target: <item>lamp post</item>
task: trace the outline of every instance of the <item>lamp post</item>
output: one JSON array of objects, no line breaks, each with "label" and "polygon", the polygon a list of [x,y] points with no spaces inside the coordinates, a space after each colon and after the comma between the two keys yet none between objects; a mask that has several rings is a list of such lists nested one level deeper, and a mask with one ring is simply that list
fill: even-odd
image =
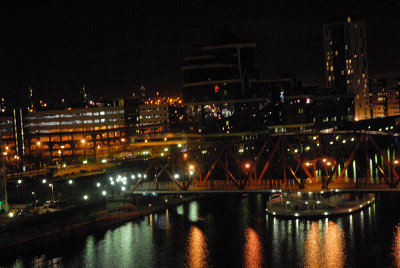
[{"label": "lamp post", "polygon": [[87,164],[86,150],[86,143],[85,145],[86,141],[87,140],[83,139],[81,141],[84,151],[84,158]]},{"label": "lamp post", "polygon": [[8,204],[7,189],[6,172],[5,162],[4,160],[6,153],[3,148],[3,139],[1,133],[0,136],[1,143],[0,145],[2,149],[2,162],[3,174],[4,192],[4,210],[7,214],[8,210]]},{"label": "lamp post", "polygon": [[53,184],[49,184],[49,187],[51,187],[52,195],[52,200],[54,203],[54,188]]}]

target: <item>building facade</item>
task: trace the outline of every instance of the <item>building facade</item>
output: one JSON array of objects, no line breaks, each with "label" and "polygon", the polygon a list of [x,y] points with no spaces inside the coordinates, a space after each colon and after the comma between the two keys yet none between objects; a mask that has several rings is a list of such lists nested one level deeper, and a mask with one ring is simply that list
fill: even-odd
[{"label": "building facade", "polygon": [[184,102],[197,102],[230,99],[236,99],[245,97],[247,89],[249,88],[249,80],[258,78],[258,73],[254,61],[254,52],[256,45],[252,43],[243,42],[234,36],[228,31],[224,31],[212,44],[202,47],[200,51],[189,57],[185,57],[182,69],[182,77],[183,81],[182,88]]},{"label": "building facade", "polygon": [[125,139],[125,119],[123,107],[91,107],[89,108],[69,108],[62,110],[53,110],[33,111],[28,113],[24,121],[27,136],[26,141],[27,153],[38,158],[44,158],[50,161],[64,161],[65,159],[88,158],[95,159],[99,157],[106,157],[112,153],[118,151],[123,150]]},{"label": "building facade", "polygon": [[366,30],[366,25],[365,21],[352,21],[350,17],[344,22],[338,22],[326,24],[323,27],[324,42],[326,79],[327,87],[333,88],[339,91],[340,94],[354,94],[354,120],[363,120],[371,118],[370,110],[369,89],[368,72]]},{"label": "building facade", "polygon": [[399,99],[400,85],[400,73],[396,72],[397,73],[390,73],[375,75],[370,79],[371,97],[372,116],[375,118],[380,117],[395,116],[400,115],[400,103]]}]

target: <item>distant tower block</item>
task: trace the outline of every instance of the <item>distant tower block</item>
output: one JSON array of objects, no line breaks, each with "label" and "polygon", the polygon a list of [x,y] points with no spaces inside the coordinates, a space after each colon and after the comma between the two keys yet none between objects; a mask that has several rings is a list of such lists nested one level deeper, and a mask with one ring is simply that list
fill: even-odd
[{"label": "distant tower block", "polygon": [[88,93],[87,95],[85,85],[83,85],[80,91],[81,96],[82,100],[84,103],[88,103]]},{"label": "distant tower block", "polygon": [[28,95],[29,105],[29,109],[32,110],[34,109],[33,92],[33,90],[30,86],[28,89]]},{"label": "distant tower block", "polygon": [[343,94],[354,94],[354,120],[361,120],[371,118],[369,95],[368,73],[367,52],[366,29],[366,25],[365,21],[352,21],[350,17],[344,22],[340,22],[325,24],[323,28],[325,55],[325,60],[326,80],[327,86],[336,89]]}]

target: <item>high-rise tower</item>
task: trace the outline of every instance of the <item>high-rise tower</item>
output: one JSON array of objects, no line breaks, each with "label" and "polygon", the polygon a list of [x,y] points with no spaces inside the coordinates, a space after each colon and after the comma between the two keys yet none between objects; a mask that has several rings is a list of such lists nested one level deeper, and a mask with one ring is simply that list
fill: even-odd
[{"label": "high-rise tower", "polygon": [[343,94],[348,93],[354,95],[354,120],[361,120],[371,118],[369,96],[368,73],[367,54],[366,25],[365,21],[352,21],[348,16],[347,21],[343,22],[330,23],[323,26],[325,57],[326,78],[327,86],[336,89]]}]

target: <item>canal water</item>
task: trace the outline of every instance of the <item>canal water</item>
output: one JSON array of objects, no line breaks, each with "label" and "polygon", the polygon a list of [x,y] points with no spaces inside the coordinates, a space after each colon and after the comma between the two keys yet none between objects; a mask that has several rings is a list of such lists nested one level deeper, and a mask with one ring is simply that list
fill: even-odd
[{"label": "canal water", "polygon": [[376,195],[376,203],[356,214],[333,219],[309,220],[290,220],[278,219],[265,215],[265,202],[269,196],[258,194],[245,196],[229,194],[208,197],[130,222],[116,228],[91,234],[76,240],[57,245],[50,245],[36,250],[30,254],[1,261],[1,265],[13,267],[191,267],[395,267],[400,265],[400,193],[385,193]]}]

